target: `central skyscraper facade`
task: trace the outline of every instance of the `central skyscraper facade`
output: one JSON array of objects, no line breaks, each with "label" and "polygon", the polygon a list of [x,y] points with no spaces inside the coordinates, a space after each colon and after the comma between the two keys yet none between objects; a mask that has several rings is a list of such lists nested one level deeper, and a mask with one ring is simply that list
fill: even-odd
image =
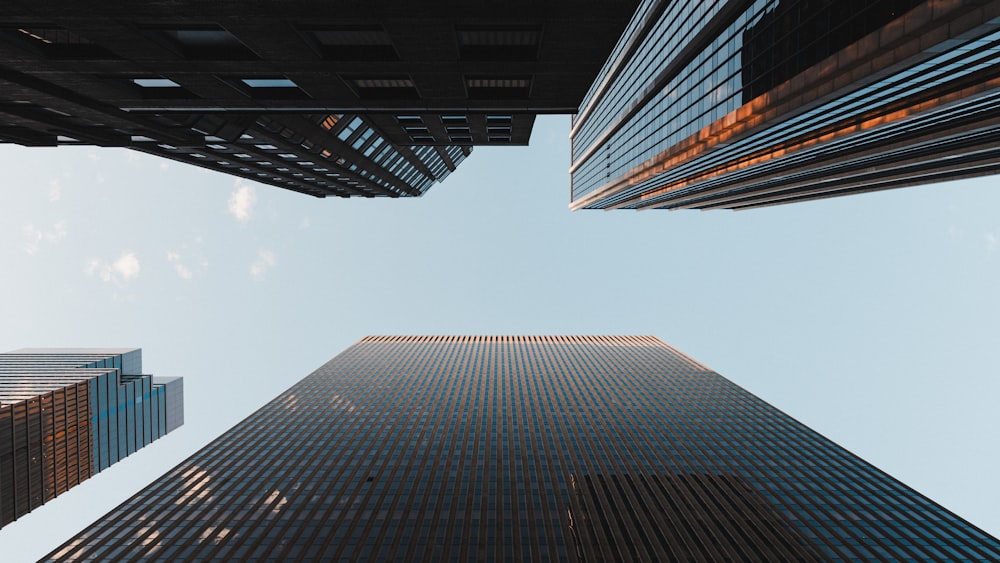
[{"label": "central skyscraper facade", "polygon": [[423,560],[427,561],[734,560],[998,560],[1000,542],[661,341],[651,337],[369,337],[358,342],[49,555],[51,559],[158,560]]}]

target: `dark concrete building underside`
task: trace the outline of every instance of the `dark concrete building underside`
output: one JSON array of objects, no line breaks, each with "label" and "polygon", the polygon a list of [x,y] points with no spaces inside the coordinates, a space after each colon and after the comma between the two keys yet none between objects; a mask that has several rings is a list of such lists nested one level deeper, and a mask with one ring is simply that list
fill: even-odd
[{"label": "dark concrete building underside", "polygon": [[331,196],[417,196],[452,172],[475,145],[527,145],[535,114],[573,112],[635,7],[635,0],[557,0],[541,3],[522,0],[501,3],[379,0],[346,4],[305,0],[258,2],[181,0],[148,2],[56,0],[42,3],[13,0],[0,4],[0,141],[32,146],[68,144],[126,147],[320,197]]}]

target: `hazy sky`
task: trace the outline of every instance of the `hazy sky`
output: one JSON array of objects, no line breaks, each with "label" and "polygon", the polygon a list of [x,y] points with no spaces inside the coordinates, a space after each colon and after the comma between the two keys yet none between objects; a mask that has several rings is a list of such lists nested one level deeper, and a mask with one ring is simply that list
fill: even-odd
[{"label": "hazy sky", "polygon": [[28,346],[141,346],[147,374],[185,377],[186,425],[0,531],[0,558],[7,562],[36,560],[365,334],[651,334],[663,339],[994,535],[1000,535],[997,432],[1000,427],[1000,191],[995,177],[742,212],[568,212],[568,117],[539,118],[528,148],[478,148],[451,177],[420,199],[322,200],[122,149],[0,147],[4,177],[0,194],[0,352]]}]

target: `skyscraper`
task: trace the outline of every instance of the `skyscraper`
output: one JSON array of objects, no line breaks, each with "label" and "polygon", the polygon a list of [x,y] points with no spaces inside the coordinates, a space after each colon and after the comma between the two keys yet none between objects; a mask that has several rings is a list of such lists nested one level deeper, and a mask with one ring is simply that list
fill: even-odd
[{"label": "skyscraper", "polygon": [[1000,2],[993,0],[950,2],[935,0],[786,0],[679,2],[644,0],[580,107],[572,125],[571,209],[744,209],[992,174],[1000,170]]},{"label": "skyscraper", "polygon": [[874,560],[997,560],[1000,542],[661,341],[651,337],[458,337],[368,337],[359,341],[49,555],[52,559],[389,560]]},{"label": "skyscraper", "polygon": [[571,209],[743,209],[994,174],[1000,169],[998,90],[1000,86],[1000,0],[716,0],[693,3],[645,0],[454,3],[381,0],[337,6],[310,0],[279,0],[263,3],[180,1],[131,3],[55,0],[43,4],[11,0],[0,6],[0,141],[35,146],[74,144],[124,147],[319,197],[417,197],[453,172],[476,145],[526,145],[537,114],[572,113]]},{"label": "skyscraper", "polygon": [[430,0],[377,0],[337,4],[312,0],[125,2],[58,0],[43,3],[12,0],[0,3],[0,140],[29,146],[86,145],[125,147],[319,197],[417,197],[456,168],[476,145],[527,145],[536,114],[573,112],[636,5],[636,0],[570,0],[444,3]]},{"label": "skyscraper", "polygon": [[23,349],[0,354],[0,527],[7,524],[183,424],[183,390],[181,377],[157,378],[142,374],[141,349]]}]

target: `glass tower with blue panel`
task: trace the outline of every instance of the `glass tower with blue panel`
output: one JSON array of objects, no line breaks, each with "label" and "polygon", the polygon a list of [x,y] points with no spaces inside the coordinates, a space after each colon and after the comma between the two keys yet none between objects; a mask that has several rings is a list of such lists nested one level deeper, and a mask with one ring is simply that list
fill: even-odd
[{"label": "glass tower with blue panel", "polygon": [[142,374],[141,349],[23,349],[0,355],[0,526],[7,524],[183,424],[183,390],[181,377],[157,378]]},{"label": "glass tower with blue panel", "polygon": [[50,560],[502,561],[665,560],[843,561],[848,560],[999,560],[999,541],[663,342],[653,337],[403,336],[363,338],[49,555]]},{"label": "glass tower with blue panel", "polygon": [[700,2],[644,0],[580,106],[572,124],[571,209],[745,209],[993,174],[1000,165],[1000,1],[940,2],[913,0],[711,0]]}]

